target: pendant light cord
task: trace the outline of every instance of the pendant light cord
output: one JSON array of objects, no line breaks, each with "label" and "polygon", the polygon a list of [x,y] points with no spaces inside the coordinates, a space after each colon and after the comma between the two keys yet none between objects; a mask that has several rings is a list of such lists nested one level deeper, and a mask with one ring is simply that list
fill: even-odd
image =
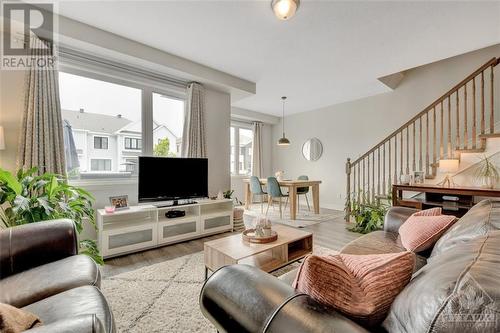
[{"label": "pendant light cord", "polygon": [[282,137],[285,137],[284,127],[285,117],[284,119],[285,115],[284,117],[285,103],[286,97],[282,97]]}]

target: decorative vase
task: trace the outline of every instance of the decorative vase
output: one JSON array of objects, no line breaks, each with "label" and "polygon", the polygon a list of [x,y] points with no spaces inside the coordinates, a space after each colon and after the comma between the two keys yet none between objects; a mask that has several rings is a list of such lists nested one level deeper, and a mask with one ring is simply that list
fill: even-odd
[{"label": "decorative vase", "polygon": [[275,177],[276,177],[278,181],[282,181],[282,179],[283,181],[284,171],[280,170],[275,173]]}]

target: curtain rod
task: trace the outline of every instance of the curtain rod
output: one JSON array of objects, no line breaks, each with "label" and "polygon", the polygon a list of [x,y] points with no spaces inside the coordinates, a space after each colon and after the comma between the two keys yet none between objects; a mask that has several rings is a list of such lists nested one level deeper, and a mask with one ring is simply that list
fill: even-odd
[{"label": "curtain rod", "polygon": [[107,67],[130,74],[141,76],[146,78],[158,80],[178,87],[186,88],[189,82],[184,80],[164,75],[161,75],[148,70],[143,69],[129,65],[124,65],[114,61],[91,55],[66,47],[60,47],[58,48],[61,58],[71,60],[75,60]]}]

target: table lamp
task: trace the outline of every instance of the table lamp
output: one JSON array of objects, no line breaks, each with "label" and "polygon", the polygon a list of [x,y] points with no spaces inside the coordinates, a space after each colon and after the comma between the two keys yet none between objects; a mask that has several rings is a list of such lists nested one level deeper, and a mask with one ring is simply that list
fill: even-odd
[{"label": "table lamp", "polygon": [[2,126],[0,126],[0,150],[5,150],[5,142],[4,131]]},{"label": "table lamp", "polygon": [[446,174],[446,175],[442,182],[438,183],[437,185],[444,187],[453,187],[457,185],[453,182],[453,178],[451,174],[457,172],[459,169],[459,160],[457,159],[441,159],[439,162],[439,169],[441,172]]}]

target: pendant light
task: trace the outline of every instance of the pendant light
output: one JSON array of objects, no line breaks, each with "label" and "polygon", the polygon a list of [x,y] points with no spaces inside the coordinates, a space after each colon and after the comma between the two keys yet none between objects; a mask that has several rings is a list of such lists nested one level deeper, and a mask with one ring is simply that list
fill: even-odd
[{"label": "pendant light", "polygon": [[285,124],[284,126],[285,118],[285,113],[284,115],[285,107],[285,101],[287,98],[288,97],[285,96],[281,97],[282,101],[282,137],[278,140],[277,145],[280,146],[286,146],[290,145],[290,141],[285,136]]},{"label": "pendant light", "polygon": [[281,20],[287,20],[294,16],[300,4],[300,0],[272,0],[271,5],[271,6],[276,17]]}]

